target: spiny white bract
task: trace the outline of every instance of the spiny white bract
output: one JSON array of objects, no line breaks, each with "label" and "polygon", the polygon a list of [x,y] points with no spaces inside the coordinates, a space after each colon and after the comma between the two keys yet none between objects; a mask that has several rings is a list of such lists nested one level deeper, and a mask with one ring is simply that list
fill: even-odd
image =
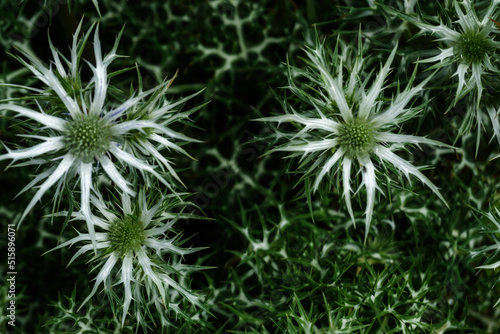
[{"label": "spiny white bract", "polygon": [[[500,61],[500,41],[495,40],[500,32],[497,20],[500,9],[500,0],[494,0],[482,2],[474,2],[470,0],[457,1],[445,11],[448,19],[432,18],[440,24],[436,25],[425,22],[420,18],[408,15],[403,17],[421,29],[420,35],[429,35],[436,37],[436,41],[444,44],[444,48],[436,56],[421,60],[422,63],[436,63],[430,69],[445,69],[453,74],[458,80],[456,95],[451,106],[455,106],[457,102],[466,96],[471,97],[467,107],[467,115],[462,124],[459,135],[470,131],[475,117],[477,128],[477,146],[479,146],[479,139],[483,122],[482,103],[487,105],[486,109],[490,108],[488,101],[483,101],[483,91],[488,88],[488,83],[499,71],[496,64]],[[493,117],[488,111],[489,119],[494,127],[498,127],[498,117]],[[492,135],[500,142],[500,138],[495,130]],[[492,100],[497,101],[497,97],[493,95]],[[481,5],[476,9],[474,4]],[[456,16],[456,21],[450,21]],[[480,20],[477,13],[480,13]]]},{"label": "spiny white bract", "polygon": [[[12,159],[12,164],[19,160],[30,159],[21,165],[48,165],[21,193],[38,185],[38,190],[23,213],[20,223],[48,189],[57,184],[56,197],[66,183],[78,174],[80,179],[81,211],[87,218],[89,233],[93,236],[94,230],[90,213],[89,200],[93,186],[93,174],[101,169],[126,194],[135,195],[129,176],[139,171],[147,181],[152,176],[174,192],[173,179],[180,181],[169,160],[159,152],[164,148],[190,156],[176,141],[192,142],[197,141],[168,128],[169,124],[187,119],[197,108],[184,112],[179,112],[178,107],[198,93],[174,102],[167,101],[163,95],[174,79],[169,80],[150,90],[143,92],[141,86],[138,92],[122,103],[114,105],[108,101],[108,79],[121,71],[108,73],[108,66],[118,57],[116,53],[121,33],[110,52],[103,57],[97,27],[95,31],[93,41],[95,65],[88,64],[94,75],[87,85],[81,84],[81,56],[94,25],[79,41],[81,22],[74,35],[71,50],[71,59],[67,59],[49,42],[54,60],[48,68],[34,56],[27,52],[22,52],[28,61],[17,57],[34,75],[46,85],[45,90],[34,90],[40,94],[33,96],[38,107],[34,109],[10,103],[0,104],[0,110],[14,111],[17,117],[29,118],[30,131],[34,134],[24,136],[42,142],[29,148],[14,150],[7,148],[8,153],[0,156],[0,160]],[[166,172],[161,174],[157,167]]]},{"label": "spiny white bract", "polygon": [[[122,296],[119,305],[123,306],[121,312],[113,310],[122,320],[123,325],[132,304],[131,313],[138,323],[146,327],[146,315],[151,316],[149,308],[153,305],[164,326],[169,325],[169,312],[173,311],[177,315],[184,316],[180,305],[184,299],[193,305],[204,308],[199,296],[175,280],[177,276],[183,276],[195,270],[205,269],[204,267],[182,264],[181,259],[184,255],[193,253],[203,248],[181,248],[180,235],[171,228],[179,219],[198,218],[181,212],[189,204],[181,199],[186,194],[162,195],[156,202],[153,195],[146,195],[146,190],[140,190],[134,198],[123,192],[119,205],[105,201],[101,196],[91,195],[91,202],[98,213],[93,218],[97,230],[95,234],[97,253],[93,253],[92,236],[88,233],[82,233],[52,249],[51,251],[80,243],[84,243],[71,259],[70,263],[83,254],[91,252],[93,256],[94,269],[100,269],[91,292],[83,302],[82,306],[93,297],[102,284],[111,303],[118,296]],[[72,214],[74,220],[87,220],[81,212]],[[114,293],[121,287],[124,293]],[[67,215],[66,211],[57,215]]]},{"label": "spiny white bract", "polygon": [[342,174],[342,186],[339,181],[336,188],[343,188],[343,194],[349,213],[354,222],[354,214],[351,204],[353,167],[358,169],[362,179],[362,186],[366,187],[367,201],[365,214],[366,240],[372,219],[377,189],[381,191],[377,184],[377,164],[386,171],[388,167],[409,180],[411,175],[415,176],[432,190],[442,201],[446,203],[436,186],[414,166],[394,153],[410,144],[424,144],[448,146],[427,138],[391,132],[398,129],[399,124],[417,115],[422,107],[408,107],[430,78],[413,87],[416,71],[403,91],[398,91],[389,104],[383,99],[384,83],[390,71],[390,66],[396,54],[396,46],[392,51],[384,65],[373,80],[372,87],[366,87],[372,76],[364,72],[365,61],[360,40],[358,52],[350,45],[346,45],[339,37],[336,48],[332,52],[317,40],[315,48],[306,48],[305,52],[308,58],[304,69],[288,66],[289,90],[303,102],[300,110],[296,110],[287,99],[281,102],[286,114],[257,119],[266,122],[291,123],[296,130],[286,131],[277,129],[277,138],[287,141],[269,152],[279,151],[292,152],[288,157],[300,157],[299,169],[305,172],[304,178],[314,178],[313,193],[317,190],[324,177],[328,175],[329,182],[334,183],[335,175]]},{"label": "spiny white bract", "polygon": [[483,87],[481,77],[488,72],[499,72],[492,64],[492,60],[497,56],[495,50],[500,46],[500,42],[493,40],[500,31],[496,25],[491,19],[492,15],[496,12],[499,1],[492,1],[483,15],[482,20],[479,20],[472,4],[471,0],[466,0],[461,2],[455,2],[454,6],[456,14],[459,18],[451,28],[442,23],[437,26],[417,21],[413,22],[425,32],[439,38],[438,40],[446,44],[448,48],[441,50],[440,55],[426,59],[420,61],[423,62],[441,62],[435,67],[441,67],[453,63],[458,65],[454,75],[458,77],[457,95],[455,99],[455,102],[466,93],[475,87],[477,92],[477,103],[481,98]]}]

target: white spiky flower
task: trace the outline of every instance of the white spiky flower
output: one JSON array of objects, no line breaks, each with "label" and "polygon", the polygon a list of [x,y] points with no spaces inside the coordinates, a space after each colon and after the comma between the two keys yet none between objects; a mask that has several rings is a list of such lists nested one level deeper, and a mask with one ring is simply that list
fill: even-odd
[{"label": "white spiky flower", "polygon": [[[475,122],[477,129],[476,151],[478,149],[483,122],[486,118],[482,110],[482,104],[486,104],[488,109],[489,102],[484,103],[484,92],[489,86],[493,87],[492,83],[495,77],[500,73],[497,64],[500,60],[500,41],[495,40],[500,32],[498,18],[500,0],[489,0],[482,3],[469,0],[455,1],[444,12],[442,20],[435,18],[439,24],[435,25],[425,22],[421,18],[397,11],[389,6],[383,6],[384,8],[419,27],[422,31],[417,35],[431,35],[443,46],[438,55],[419,61],[429,63],[435,63],[429,69],[440,69],[445,73],[453,73],[452,77],[457,77],[456,92],[450,107],[455,106],[462,98],[467,97],[466,116],[463,120],[457,137],[469,131]],[[498,119],[489,117],[493,127],[498,127]],[[497,132],[493,132],[493,136],[500,142]],[[451,17],[457,17],[457,21],[452,21]],[[479,5],[482,10],[477,9],[475,5]],[[492,100],[496,101],[494,95]]]},{"label": "white spiky flower", "polygon": [[[180,239],[181,235],[172,229],[175,223],[180,219],[198,217],[181,212],[189,204],[178,197],[185,197],[183,193],[157,196],[150,190],[141,189],[133,199],[124,192],[118,207],[115,200],[112,204],[103,200],[102,196],[91,195],[91,202],[98,213],[93,217],[97,230],[95,234],[97,252],[93,254],[92,236],[88,233],[80,233],[75,237],[55,247],[52,251],[78,244],[82,246],[73,256],[69,264],[87,252],[93,255],[94,270],[100,268],[91,291],[80,307],[89,302],[101,286],[111,302],[117,296],[121,296],[121,310],[115,310],[124,323],[129,313],[138,323],[146,326],[146,314],[151,318],[150,306],[154,305],[163,325],[169,325],[169,312],[173,311],[176,315],[184,316],[184,312],[179,306],[183,298],[199,308],[204,308],[200,297],[176,280],[177,276],[183,276],[195,270],[207,269],[205,267],[188,265],[181,263],[181,257],[198,251],[204,248],[182,248]],[[72,214],[73,220],[87,220],[84,215],[80,212]],[[119,289],[123,289],[123,293],[115,293]],[[66,212],[56,214],[66,216]]]},{"label": "white spiky flower", "polygon": [[[173,191],[172,178],[181,181],[171,166],[171,162],[159,152],[163,149],[171,149],[189,156],[185,150],[178,145],[176,141],[192,142],[197,141],[166,127],[171,123],[186,119],[195,109],[185,112],[179,112],[177,107],[196,94],[187,97],[175,102],[168,102],[163,95],[174,79],[172,79],[144,93],[140,87],[139,92],[120,104],[114,105],[107,101],[109,78],[121,72],[108,73],[108,67],[118,56],[116,52],[121,34],[117,39],[112,50],[103,59],[97,26],[95,30],[93,41],[95,65],[88,63],[94,75],[86,86],[82,85],[80,74],[80,62],[84,47],[93,27],[79,40],[80,24],[74,35],[71,51],[71,59],[66,59],[50,42],[50,48],[54,58],[49,68],[28,52],[22,52],[29,61],[17,58],[41,81],[46,85],[46,90],[34,90],[39,93],[34,98],[39,108],[33,109],[11,103],[0,104],[0,110],[7,110],[15,112],[17,117],[24,117],[36,123],[31,128],[32,134],[24,136],[41,142],[31,147],[17,150],[7,149],[8,153],[0,155],[0,160],[12,159],[12,164],[20,160],[29,160],[21,165],[49,165],[36,178],[23,189],[21,193],[38,185],[38,190],[26,208],[21,218],[20,223],[32,208],[53,185],[57,184],[56,197],[64,184],[78,174],[80,179],[81,211],[86,216],[90,235],[93,236],[93,226],[90,213],[89,200],[93,185],[93,176],[98,170],[98,166],[125,193],[132,195],[136,194],[130,182],[124,175],[138,171],[145,178],[153,177]],[[162,174],[156,167],[168,172]]]},{"label": "white spiky flower", "polygon": [[468,92],[475,88],[477,95],[477,104],[479,104],[484,89],[482,79],[487,72],[498,72],[491,60],[499,59],[496,51],[500,46],[500,42],[494,39],[500,31],[491,16],[496,13],[499,0],[491,1],[481,20],[479,20],[471,0],[454,1],[454,7],[458,19],[451,28],[442,23],[437,26],[418,21],[413,21],[423,32],[439,38],[436,40],[444,43],[447,47],[441,50],[439,55],[420,61],[430,63],[439,62],[438,67],[453,65],[457,67],[454,75],[459,79],[454,104]]},{"label": "white spiky flower", "polygon": [[[306,60],[308,66],[304,69],[289,66],[289,90],[303,102],[299,112],[286,100],[282,102],[285,114],[258,119],[265,122],[291,123],[296,130],[286,132],[278,130],[278,138],[286,139],[285,143],[269,151],[292,152],[288,157],[300,157],[300,168],[305,168],[305,178],[314,177],[313,192],[317,191],[325,176],[329,176],[330,183],[334,183],[335,175],[341,174],[343,183],[337,183],[337,188],[343,188],[343,195],[349,214],[354,222],[354,214],[351,203],[353,167],[358,169],[362,179],[361,187],[366,187],[367,204],[365,212],[366,240],[372,218],[378,185],[376,162],[385,169],[389,167],[409,180],[412,174],[432,190],[442,201],[446,203],[436,186],[414,166],[394,153],[408,145],[423,144],[449,146],[436,141],[422,137],[397,133],[399,124],[417,115],[421,107],[408,107],[431,77],[412,88],[416,70],[405,89],[391,98],[391,104],[383,99],[384,83],[390,71],[390,66],[396,54],[397,46],[393,49],[384,66],[381,67],[370,88],[366,87],[372,75],[363,71],[364,60],[360,40],[357,54],[352,55],[352,47],[346,45],[339,38],[337,46],[333,52],[317,41],[315,48],[306,48],[305,52],[309,59]],[[349,68],[344,77],[344,66]]]}]

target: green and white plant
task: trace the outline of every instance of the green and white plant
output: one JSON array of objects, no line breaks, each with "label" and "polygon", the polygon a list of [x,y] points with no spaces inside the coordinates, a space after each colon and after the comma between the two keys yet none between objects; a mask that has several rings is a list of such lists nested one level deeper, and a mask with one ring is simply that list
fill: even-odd
[{"label": "green and white plant", "polygon": [[451,27],[442,22],[438,26],[418,21],[411,21],[421,29],[421,34],[430,34],[448,47],[441,50],[439,55],[419,61],[422,62],[437,63],[433,68],[441,68],[447,66],[454,66],[455,70],[454,75],[459,79],[454,104],[468,92],[474,91],[476,95],[476,102],[478,106],[480,102],[484,88],[482,79],[488,74],[499,72],[493,65],[498,59],[499,55],[496,50],[500,46],[500,42],[494,39],[500,31],[492,18],[497,14],[499,1],[491,1],[480,21],[471,0],[465,0],[460,2],[456,1],[453,6],[458,19]]},{"label": "green and white plant", "polygon": [[[500,84],[497,42],[498,0],[390,1],[269,1],[217,0],[190,4],[183,0],[136,2],[126,1],[0,1],[6,15],[0,15],[0,46],[16,56],[0,58],[0,114],[1,168],[15,164],[0,174],[0,219],[8,228],[8,238],[0,238],[0,248],[11,255],[0,263],[1,303],[16,307],[0,308],[0,332],[93,334],[98,333],[494,333],[499,331],[498,219],[499,195],[498,140],[484,141],[483,134],[500,139],[498,93]],[[484,26],[466,35],[461,23],[480,24],[484,20],[492,29],[483,40]],[[88,187],[82,187],[81,166],[90,166]],[[60,175],[61,162],[71,155],[76,160]],[[454,41],[432,29],[466,36]],[[109,174],[101,161],[107,157],[117,172]],[[270,89],[285,86],[282,97],[275,99]],[[288,152],[287,168],[282,168],[280,151]],[[134,159],[123,159],[112,152],[115,147]],[[480,64],[480,80],[474,77],[473,63]],[[469,131],[478,119],[482,132]],[[454,55],[446,58],[441,50],[452,48]],[[78,107],[73,118],[66,104]],[[191,145],[193,138],[203,139],[203,145]],[[210,222],[198,219],[205,214],[216,219]],[[478,108],[478,81],[483,86]],[[59,137],[65,147],[53,149]],[[487,59],[478,62],[483,46]],[[14,201],[20,185],[28,185]],[[83,15],[78,34],[72,35]],[[248,122],[259,116],[264,122]],[[456,72],[462,64],[463,78]],[[49,27],[51,40],[44,40]],[[101,112],[92,113],[101,102]],[[199,105],[198,99],[213,102]],[[23,224],[14,229],[21,216]],[[281,63],[288,54],[289,64]]]},{"label": "green and white plant", "polygon": [[89,83],[83,84],[81,80],[81,67],[82,55],[93,26],[79,39],[81,22],[73,37],[70,59],[66,59],[51,43],[50,48],[54,59],[48,68],[31,53],[20,51],[28,61],[16,56],[45,86],[42,90],[23,87],[36,93],[33,97],[35,106],[30,108],[12,103],[0,104],[0,109],[14,112],[16,117],[28,118],[29,133],[23,137],[42,142],[29,147],[16,150],[7,149],[7,153],[0,156],[0,160],[12,160],[12,164],[20,160],[28,160],[20,165],[48,165],[20,193],[38,187],[37,191],[27,206],[20,220],[21,223],[33,207],[52,186],[56,185],[56,197],[61,195],[61,190],[73,179],[78,177],[80,181],[80,210],[86,218],[89,233],[93,241],[94,225],[90,211],[90,198],[98,165],[115,185],[123,192],[133,196],[137,193],[127,176],[122,175],[126,171],[133,174],[138,172],[147,180],[151,177],[158,180],[175,194],[173,179],[183,184],[172,166],[172,162],[158,151],[165,148],[190,156],[178,143],[185,142],[199,142],[167,127],[172,123],[188,120],[189,115],[199,108],[179,113],[178,108],[197,93],[172,103],[163,97],[175,77],[147,91],[140,90],[119,105],[108,100],[109,80],[122,71],[108,73],[108,66],[120,56],[116,53],[120,36],[116,40],[113,48],[103,59],[97,26],[93,40],[95,65],[88,63],[93,75]]},{"label": "green and white plant", "polygon": [[[122,311],[114,310],[116,318],[121,318],[122,327],[130,312],[139,324],[146,330],[148,317],[154,322],[154,317],[149,309],[154,306],[155,312],[161,320],[162,326],[168,326],[170,314],[187,317],[179,305],[183,297],[197,307],[204,308],[200,297],[176,281],[176,277],[203,268],[182,264],[181,259],[185,255],[197,252],[201,248],[182,248],[180,239],[181,235],[172,228],[179,219],[194,217],[181,211],[189,204],[178,198],[187,194],[181,194],[162,196],[156,199],[154,195],[147,195],[145,189],[141,189],[135,199],[123,192],[119,205],[103,200],[102,196],[91,196],[91,202],[98,212],[92,219],[98,229],[95,235],[97,253],[91,259],[95,269],[99,269],[93,288],[80,307],[90,301],[102,284],[111,304],[117,297]],[[84,243],[71,259],[70,264],[80,256],[93,251],[93,235],[79,232],[77,236],[57,246],[51,251],[71,246],[78,243]],[[80,212],[72,215],[74,220],[86,221],[87,217]],[[122,285],[122,293],[116,294],[117,285]],[[59,215],[67,215],[66,211]],[[176,260],[172,255],[179,256]],[[130,310],[132,302],[134,307]],[[164,259],[169,255],[169,260]]]},{"label": "green and white plant", "polygon": [[[445,147],[449,145],[427,138],[401,133],[400,127],[406,121],[419,115],[424,105],[415,106],[413,103],[432,76],[413,87],[417,70],[414,71],[406,87],[388,102],[383,93],[397,49],[396,45],[374,78],[364,70],[365,61],[360,38],[357,52],[339,38],[335,49],[331,50],[323,43],[317,41],[314,48],[308,47],[304,50],[308,58],[304,69],[288,65],[288,89],[294,96],[281,101],[285,114],[257,119],[263,122],[292,123],[296,131],[281,131],[278,127],[277,138],[285,142],[268,152],[290,152],[287,158],[299,157],[299,170],[304,171],[304,178],[308,180],[314,178],[312,192],[316,192],[326,176],[330,185],[335,184],[338,190],[342,189],[343,196],[349,213],[354,223],[355,217],[351,202],[353,190],[353,172],[357,170],[362,179],[361,187],[366,188],[365,233],[365,241],[368,236],[373,214],[377,190],[382,192],[377,181],[377,174],[383,174],[383,167],[387,172],[387,167],[410,180],[410,174],[429,187],[446,205],[445,200],[437,188],[418,168],[394,153],[410,145],[424,144]],[[294,107],[292,100],[297,96],[302,103],[298,110]],[[342,182],[335,176],[341,175]],[[369,80],[374,80],[368,88]]]},{"label": "green and white plant", "polygon": [[[471,258],[476,258],[482,255],[486,258],[485,262],[481,265],[477,267],[477,269],[484,270],[493,270],[494,274],[491,285],[492,289],[496,285],[500,283],[500,273],[497,268],[500,268],[500,259],[498,255],[500,254],[500,240],[498,236],[500,232],[500,212],[496,207],[494,211],[486,212],[480,212],[481,217],[487,218],[487,222],[483,226],[482,231],[486,237],[492,241],[492,243],[471,251]],[[499,305],[500,301],[499,297],[495,304],[495,306]]]},{"label": "green and white plant", "polygon": [[[436,56],[418,60],[422,63],[435,63],[429,69],[439,69],[438,77],[449,77],[456,85],[455,94],[447,110],[454,108],[461,99],[468,98],[471,102],[467,104],[467,116],[463,121],[457,137],[470,131],[475,119],[477,130],[477,140],[476,147],[479,147],[480,135],[485,125],[487,114],[493,128],[499,128],[497,114],[490,111],[497,106],[492,84],[499,72],[497,64],[500,60],[498,33],[500,33],[499,23],[496,21],[500,12],[500,1],[496,0],[481,2],[476,2],[469,0],[455,1],[442,8],[442,17],[402,13],[391,7],[381,5],[389,12],[401,17],[405,21],[417,26],[421,31],[412,38],[423,36],[432,36],[438,44],[439,52]],[[500,141],[497,131],[490,131],[493,137]]]},{"label": "green and white plant", "polygon": [[[6,146],[7,153],[0,156],[0,160],[12,160],[9,166],[45,166],[21,192],[22,193],[38,188],[20,218],[18,226],[42,197],[53,187],[54,210],[63,204],[63,198],[70,198],[70,205],[79,209],[50,214],[54,217],[64,216],[76,226],[82,221],[87,230],[77,227],[78,236],[62,243],[53,249],[63,249],[79,242],[85,243],[75,254],[70,262],[92,250],[93,256],[90,260],[99,271],[92,289],[81,305],[89,303],[103,284],[115,320],[120,318],[121,328],[127,328],[126,322],[132,315],[137,331],[141,326],[144,331],[159,319],[163,328],[171,326],[171,316],[185,316],[185,301],[200,308],[204,307],[200,297],[190,290],[187,274],[205,267],[182,264],[183,256],[197,251],[201,248],[181,248],[181,235],[171,228],[180,219],[195,219],[199,217],[181,212],[190,204],[182,199],[188,195],[177,190],[176,183],[185,186],[174,169],[172,160],[164,155],[166,151],[177,152],[195,160],[181,145],[190,142],[200,142],[170,128],[173,123],[190,123],[189,116],[204,105],[181,111],[182,106],[201,91],[175,101],[168,100],[164,95],[176,76],[151,89],[144,91],[140,74],[138,91],[120,100],[120,91],[110,85],[110,79],[131,69],[127,68],[112,72],[107,69],[119,56],[117,52],[122,30],[110,52],[103,57],[99,35],[99,26],[92,25],[80,38],[83,20],[74,33],[69,59],[57,50],[48,38],[53,59],[49,67],[27,50],[20,50],[21,56],[14,56],[44,84],[42,89],[21,85],[5,85],[31,93],[29,98],[9,98],[0,103],[1,111],[13,112],[15,118],[24,118],[19,123],[28,134],[22,135],[31,147],[12,150]],[[93,30],[94,64],[87,62],[93,75],[87,84],[82,79],[82,55]],[[106,192],[119,191],[120,205],[104,200],[102,183],[96,180],[104,175],[117,187]],[[73,190],[79,190],[79,201]],[[26,100],[31,104],[20,104]]]}]

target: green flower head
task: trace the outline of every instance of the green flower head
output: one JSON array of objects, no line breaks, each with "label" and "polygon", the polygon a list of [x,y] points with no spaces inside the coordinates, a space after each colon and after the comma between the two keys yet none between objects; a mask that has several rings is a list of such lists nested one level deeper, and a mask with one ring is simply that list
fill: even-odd
[{"label": "green flower head", "polygon": [[[447,145],[427,138],[397,133],[399,124],[417,115],[421,107],[408,107],[432,76],[414,87],[409,84],[388,103],[383,100],[384,83],[390,71],[390,66],[395,58],[397,47],[393,49],[386,62],[380,69],[370,88],[365,85],[372,77],[363,71],[364,60],[361,41],[357,52],[353,54],[352,46],[344,44],[339,36],[335,51],[329,50],[324,44],[317,42],[316,48],[306,48],[305,52],[308,58],[306,68],[289,67],[289,90],[306,105],[299,110],[295,110],[290,101],[283,101],[284,114],[257,119],[264,122],[293,123],[298,128],[297,132],[288,132],[278,131],[277,136],[285,142],[269,152],[283,151],[291,153],[289,157],[300,156],[301,166],[304,170],[305,176],[314,178],[313,193],[317,190],[327,174],[331,183],[335,179],[333,175],[342,174],[342,183],[336,185],[339,189],[343,188],[343,193],[349,214],[354,222],[354,214],[351,204],[352,182],[351,174],[354,167],[359,165],[359,174],[362,178],[362,184],[366,189],[367,196],[365,241],[366,240],[373,214],[376,190],[381,190],[377,184],[377,173],[376,162],[380,165],[392,165],[395,171],[409,178],[410,174],[416,177],[431,189],[442,201],[446,203],[435,185],[415,167],[393,152],[409,144],[425,144],[443,146]],[[306,82],[302,85],[297,84],[297,77],[302,77]],[[343,70],[348,64],[348,76],[343,76]],[[414,81],[415,72],[410,81]]]},{"label": "green flower head", "polygon": [[[91,202],[99,213],[92,217],[97,229],[95,236],[97,253],[93,254],[96,265],[100,270],[96,277],[94,287],[81,306],[90,301],[102,284],[106,293],[110,299],[114,298],[114,291],[117,284],[121,284],[123,291],[121,320],[123,325],[132,304],[134,317],[146,327],[146,315],[150,314],[149,307],[154,304],[163,324],[169,324],[168,315],[170,311],[182,316],[182,311],[176,307],[176,303],[170,302],[171,294],[178,293],[195,306],[204,308],[199,296],[175,280],[177,274],[184,275],[192,271],[189,265],[182,264],[181,259],[184,255],[196,252],[202,248],[181,248],[180,234],[173,230],[174,225],[179,219],[193,218],[192,215],[182,213],[182,209],[188,204],[174,195],[161,196],[157,202],[147,194],[145,190],[141,190],[133,199],[125,192],[121,197],[120,206],[106,202],[101,196],[91,196]],[[72,258],[70,263],[83,254],[93,251],[92,236],[88,233],[79,233],[78,236],[57,246],[54,250],[70,246],[77,243],[84,243]],[[85,216],[80,213],[73,214],[74,220],[86,220]],[[183,198],[186,194],[177,194]]]},{"label": "green flower head", "polygon": [[80,66],[82,51],[94,26],[79,40],[81,22],[73,38],[70,61],[61,58],[60,54],[50,42],[50,48],[54,57],[53,66],[47,67],[29,52],[22,52],[27,60],[18,58],[36,77],[46,85],[44,93],[33,97],[38,106],[45,105],[47,110],[37,110],[10,103],[0,105],[0,109],[15,112],[18,116],[27,118],[37,132],[36,136],[31,135],[26,137],[41,141],[28,148],[16,150],[7,149],[7,153],[0,156],[0,160],[29,160],[23,164],[43,165],[48,166],[23,191],[40,184],[37,191],[21,216],[20,222],[49,189],[55,185],[59,189],[76,175],[80,177],[81,209],[86,216],[90,235],[93,235],[93,224],[90,213],[90,194],[93,187],[93,176],[101,169],[121,191],[132,196],[137,193],[124,172],[140,173],[148,180],[157,179],[175,194],[174,180],[183,185],[170,160],[160,153],[165,147],[191,157],[181,146],[183,142],[199,142],[167,127],[174,122],[186,121],[197,108],[182,112],[178,108],[200,92],[173,102],[165,99],[164,94],[173,81],[175,77],[147,91],[141,90],[124,101],[117,103],[108,99],[109,76],[108,67],[117,57],[118,37],[112,50],[103,57],[97,26],[93,40],[95,65],[88,63],[94,75],[87,85],[81,85]]}]

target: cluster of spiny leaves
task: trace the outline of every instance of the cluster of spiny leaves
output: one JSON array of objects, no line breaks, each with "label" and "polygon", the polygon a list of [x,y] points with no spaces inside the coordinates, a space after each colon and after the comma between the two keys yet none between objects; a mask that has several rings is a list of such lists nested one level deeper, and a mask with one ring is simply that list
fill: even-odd
[{"label": "cluster of spiny leaves", "polygon": [[[487,276],[477,281],[475,268],[470,263],[469,253],[463,250],[480,241],[479,228],[457,218],[462,212],[448,216],[445,208],[433,208],[432,200],[421,203],[405,193],[396,193],[392,203],[385,201],[381,204],[390,208],[398,208],[396,213],[386,218],[377,228],[370,243],[365,244],[345,214],[327,207],[314,213],[315,223],[311,223],[310,215],[298,205],[287,208],[264,204],[247,209],[241,208],[242,215],[238,221],[227,220],[239,233],[246,246],[243,250],[231,252],[232,256],[225,266],[225,284],[210,282],[216,294],[208,302],[216,315],[234,324],[233,329],[238,333],[250,332],[261,333],[299,333],[336,332],[344,333],[399,332],[413,333],[434,331],[479,332],[482,327],[492,331],[496,310],[489,309],[484,320],[476,313],[469,313],[471,302],[482,307],[491,307],[495,301]],[[473,295],[468,289],[475,284]]]}]

